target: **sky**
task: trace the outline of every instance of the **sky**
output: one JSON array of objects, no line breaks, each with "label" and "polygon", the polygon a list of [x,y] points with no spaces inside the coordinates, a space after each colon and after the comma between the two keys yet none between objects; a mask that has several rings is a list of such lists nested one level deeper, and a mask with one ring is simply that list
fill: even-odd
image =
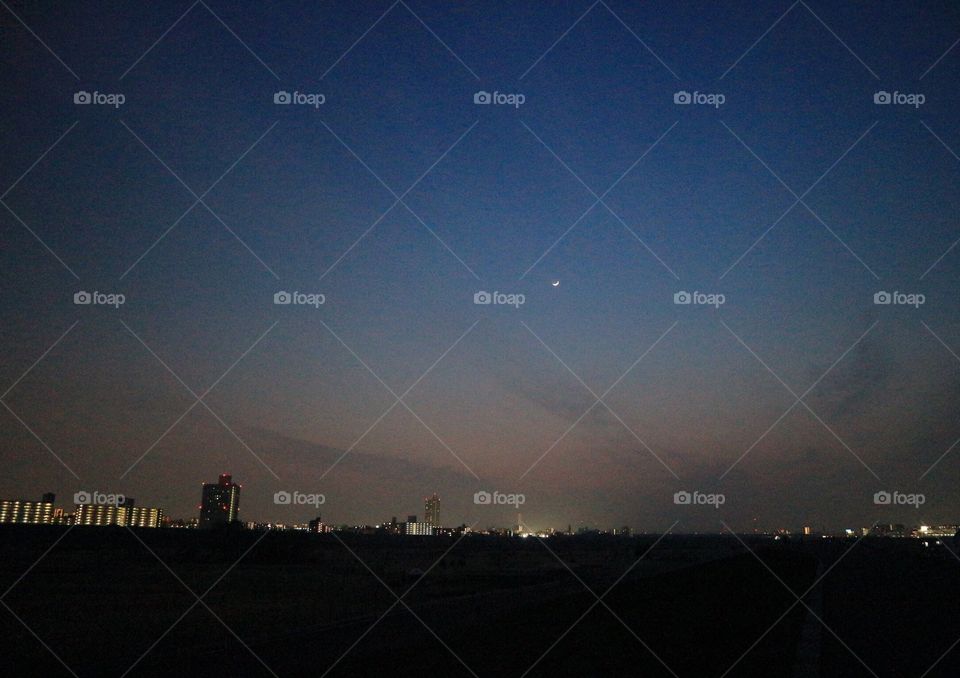
[{"label": "sky", "polygon": [[[628,525],[640,531],[718,531],[722,520],[736,529],[857,528],[879,522],[958,523],[960,308],[960,156],[960,10],[948,3],[591,3],[224,3],[8,3],[2,7],[0,167],[0,460],[0,496],[30,498],[52,490],[66,506],[76,490],[120,492],[181,518],[195,515],[201,485],[228,471],[242,484],[241,518],[293,522],[316,517],[312,506],[276,506],[276,491],[324,494],[324,521],[368,524],[423,511],[423,497],[438,492],[447,524],[528,525],[533,528]],[[475,504],[477,491],[524,495],[523,506]],[[723,505],[676,504],[676,492],[723,495]],[[121,305],[74,303],[83,291],[124,296]],[[876,505],[874,494],[923,495],[923,504]],[[323,304],[275,304],[280,291],[322,296]],[[475,304],[477,292],[500,293],[494,304]],[[477,93],[501,94],[492,104],[474,103]],[[880,292],[901,293],[890,304],[874,303]],[[274,103],[279,92],[301,95],[291,104]],[[81,91],[106,103],[74,103]]]}]

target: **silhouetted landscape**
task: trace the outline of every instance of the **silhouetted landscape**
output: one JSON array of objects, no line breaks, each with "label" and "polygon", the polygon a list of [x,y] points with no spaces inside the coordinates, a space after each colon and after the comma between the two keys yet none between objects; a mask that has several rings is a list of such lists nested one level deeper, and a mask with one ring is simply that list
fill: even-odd
[{"label": "silhouetted landscape", "polygon": [[[63,541],[34,567],[5,601],[81,675],[121,675],[135,664],[135,676],[198,675],[220,671],[236,676],[299,675],[435,675],[628,676],[795,676],[799,666],[826,676],[871,675],[855,656],[860,656],[881,676],[920,675],[912,668],[932,664],[960,633],[960,613],[953,594],[960,585],[960,568],[944,548],[932,549],[915,540],[848,539],[777,541],[746,536],[751,552],[734,536],[555,537],[542,544],[535,538],[432,538],[170,530],[80,529],[5,526],[0,532],[3,587],[7,587],[61,535]],[[11,616],[3,621],[3,654],[7,675],[58,675],[64,670]],[[795,599],[813,585],[819,571],[837,563],[827,580],[803,599],[844,642],[839,642]],[[941,661],[927,676],[953,676],[957,666]]]}]

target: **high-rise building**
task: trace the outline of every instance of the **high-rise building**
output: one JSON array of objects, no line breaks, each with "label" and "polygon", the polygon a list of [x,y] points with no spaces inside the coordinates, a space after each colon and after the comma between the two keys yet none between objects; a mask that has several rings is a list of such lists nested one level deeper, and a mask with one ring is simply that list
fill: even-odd
[{"label": "high-rise building", "polygon": [[54,505],[54,495],[50,492],[43,496],[43,501],[7,500],[0,500],[0,523],[45,524],[53,523]]},{"label": "high-rise building", "polygon": [[221,474],[217,483],[203,483],[199,522],[199,528],[210,528],[218,525],[229,524],[237,520],[239,508],[239,502],[241,486],[232,481],[232,476],[228,474]]},{"label": "high-rise building", "polygon": [[440,526],[440,500],[437,494],[435,493],[430,497],[425,499],[424,512],[425,510],[425,517],[424,522],[432,527],[436,528]]}]

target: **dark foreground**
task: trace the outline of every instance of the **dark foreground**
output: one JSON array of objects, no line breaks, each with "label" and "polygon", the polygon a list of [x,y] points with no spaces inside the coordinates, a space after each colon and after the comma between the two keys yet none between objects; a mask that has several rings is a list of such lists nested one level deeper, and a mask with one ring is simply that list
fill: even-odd
[{"label": "dark foreground", "polygon": [[[497,539],[474,536],[457,539],[240,532],[234,533],[110,528],[6,527],[0,530],[0,628],[1,673],[12,676],[369,676],[924,676],[960,676],[960,650],[950,648],[960,636],[960,562],[945,549],[911,540],[825,540],[804,544],[750,538],[686,536],[618,538]],[[823,573],[822,582],[797,603]]]}]

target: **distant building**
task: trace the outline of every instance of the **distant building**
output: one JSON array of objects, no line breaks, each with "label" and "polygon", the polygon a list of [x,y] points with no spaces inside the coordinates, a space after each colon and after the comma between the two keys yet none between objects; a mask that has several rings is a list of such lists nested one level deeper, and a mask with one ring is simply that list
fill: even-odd
[{"label": "distant building", "polygon": [[953,537],[957,532],[959,528],[955,525],[920,525],[916,532],[916,536],[921,537]]},{"label": "distant building", "polygon": [[417,523],[415,515],[410,515],[405,525],[405,530],[404,532],[406,535],[423,536],[433,535],[433,527],[424,522]]},{"label": "distant building", "polygon": [[434,528],[440,527],[440,500],[437,494],[435,493],[430,497],[425,499],[424,509],[425,513],[424,522]]},{"label": "distant building", "polygon": [[398,522],[396,516],[393,516],[390,522],[381,525],[381,529],[385,532],[389,534],[400,534],[404,533],[404,524]]},{"label": "distant building", "polygon": [[908,536],[908,532],[903,524],[880,524],[878,523],[873,526],[870,531],[870,536],[901,538]]},{"label": "distant building", "polygon": [[197,518],[191,518],[187,520],[182,519],[175,519],[171,517],[164,516],[161,522],[161,527],[180,529],[193,528],[197,528]]},{"label": "distant building", "polygon": [[326,533],[331,531],[331,526],[326,525],[322,522],[321,515],[319,515],[313,520],[309,521],[308,527],[308,531],[315,533]]},{"label": "distant building", "polygon": [[112,505],[98,505],[87,504],[83,505],[77,505],[74,514],[73,525],[96,526],[117,525],[117,507]]},{"label": "distant building", "polygon": [[11,500],[0,500],[0,523],[43,524],[52,524],[54,515],[54,502],[55,496],[51,493],[46,493],[41,501]]},{"label": "distant building", "polygon": [[163,510],[155,507],[135,507],[131,498],[121,505],[101,505],[87,504],[77,505],[74,515],[74,525],[83,526],[108,526],[113,525],[125,527],[159,528],[163,523]]},{"label": "distant building", "polygon": [[221,474],[217,483],[203,483],[199,522],[199,528],[210,528],[220,525],[229,524],[237,520],[241,485],[232,482],[232,476],[228,474]]},{"label": "distant building", "polygon": [[468,528],[465,524],[457,527],[444,527],[434,528],[432,534],[436,536],[459,536],[465,532],[463,531],[468,531]]},{"label": "distant building", "polygon": [[128,513],[135,504],[135,499],[131,497],[124,497],[121,504],[95,504],[91,503],[81,504],[76,504],[73,516],[73,524],[79,526],[98,526],[121,525],[121,520],[119,516],[119,508],[124,507],[124,525]]},{"label": "distant building", "polygon": [[136,507],[130,508],[126,515],[122,515],[125,510],[122,506],[120,519],[124,521],[126,526],[131,527],[158,528],[162,526],[163,520],[163,509],[152,507]]}]

